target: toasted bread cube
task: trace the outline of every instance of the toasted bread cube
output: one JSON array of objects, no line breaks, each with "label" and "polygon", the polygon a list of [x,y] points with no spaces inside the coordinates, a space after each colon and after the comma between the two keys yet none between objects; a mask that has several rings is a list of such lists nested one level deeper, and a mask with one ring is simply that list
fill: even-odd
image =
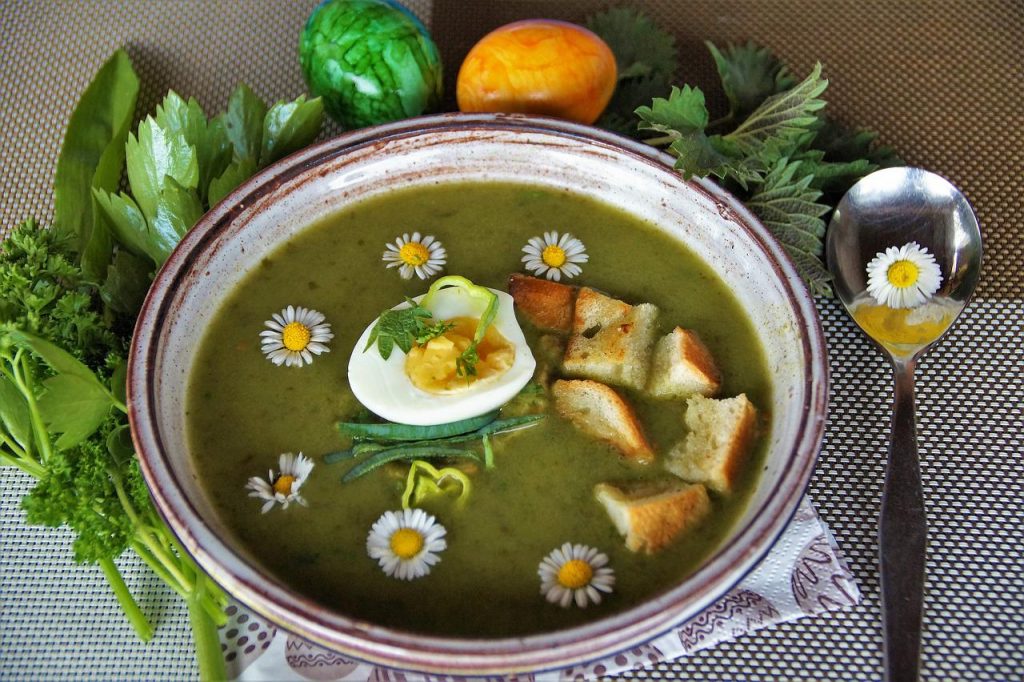
[{"label": "toasted bread cube", "polygon": [[717,399],[695,396],[688,399],[685,421],[690,431],[683,442],[676,445],[668,455],[665,468],[686,481],[703,483],[713,490],[726,494],[731,493],[747,458],[756,431],[756,410],[744,393],[736,397],[727,399]]},{"label": "toasted bread cube", "polygon": [[582,432],[594,438],[608,442],[630,460],[643,464],[650,464],[654,459],[654,453],[642,431],[640,423],[629,404],[611,388],[598,382],[587,380],[558,380],[553,384],[552,391],[556,412],[568,419]]},{"label": "toasted bread cube", "polygon": [[646,392],[653,398],[687,398],[693,395],[713,396],[719,389],[721,382],[720,373],[709,351],[696,332],[676,327],[672,332],[658,341],[655,347]]},{"label": "toasted bread cube", "polygon": [[619,487],[606,483],[598,484],[594,490],[596,498],[604,507],[618,530],[625,538],[627,548],[631,551],[653,554],[669,544],[680,535],[702,523],[712,510],[710,501],[704,485],[679,482],[637,484]]},{"label": "toasted bread cube", "polygon": [[572,332],[563,362],[563,370],[568,374],[640,390],[646,385],[650,350],[654,337],[658,310],[653,304],[645,303],[632,306],[585,287],[580,289],[576,300]]},{"label": "toasted bread cube", "polygon": [[508,292],[513,297],[516,308],[521,311],[528,321],[541,330],[567,333],[571,331],[574,305],[577,293],[577,287],[513,272],[508,281]]}]

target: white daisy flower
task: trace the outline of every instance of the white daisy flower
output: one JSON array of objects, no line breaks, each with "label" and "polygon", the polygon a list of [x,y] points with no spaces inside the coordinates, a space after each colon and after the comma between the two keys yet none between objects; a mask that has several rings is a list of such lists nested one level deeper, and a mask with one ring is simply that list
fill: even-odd
[{"label": "white daisy flower", "polygon": [[940,269],[933,255],[914,241],[899,247],[890,247],[883,253],[878,253],[867,266],[868,282],[867,291],[879,304],[894,308],[913,308],[927,301],[938,289],[942,280]]},{"label": "white daisy flower", "polygon": [[407,233],[396,239],[394,243],[388,243],[382,257],[388,268],[399,268],[399,273],[402,279],[411,279],[414,274],[421,280],[427,279],[439,272],[446,263],[447,253],[441,242],[430,235],[424,237],[418,232],[414,232],[411,236]]},{"label": "white daisy flower", "polygon": [[578,265],[587,262],[589,258],[582,242],[570,234],[565,232],[560,237],[558,231],[544,232],[543,238],[537,237],[530,238],[522,250],[525,254],[522,260],[527,270],[539,276],[544,274],[549,280],[558,281],[563,275],[567,278],[575,277],[583,271]]},{"label": "white daisy flower", "polygon": [[290,503],[295,502],[303,506],[308,506],[306,500],[298,493],[314,467],[314,462],[300,452],[296,455],[292,453],[284,453],[279,456],[279,465],[280,473],[276,475],[272,469],[268,472],[268,476],[266,480],[259,477],[251,477],[246,485],[246,489],[251,491],[249,496],[265,500],[261,513],[266,513],[276,504],[280,504],[283,509],[287,509]]},{"label": "white daisy flower", "polygon": [[404,580],[412,580],[429,574],[431,567],[440,560],[438,553],[446,549],[446,529],[431,515],[419,508],[385,512],[373,525],[367,539],[367,552],[370,557],[378,560],[381,567],[388,576]]},{"label": "white daisy flower", "polygon": [[261,349],[268,359],[278,366],[282,365],[299,367],[313,362],[313,355],[329,352],[326,343],[333,338],[329,323],[324,322],[325,316],[317,311],[301,307],[296,308],[290,305],[279,313],[273,314],[272,319],[265,322],[266,330],[261,332],[262,344]]},{"label": "white daisy flower", "polygon": [[609,560],[606,554],[586,545],[565,543],[543,559],[538,568],[538,574],[541,580],[541,592],[550,603],[557,603],[566,609],[574,602],[578,607],[584,608],[590,603],[598,604],[602,601],[601,592],[611,593],[615,580],[614,571],[607,565]]}]

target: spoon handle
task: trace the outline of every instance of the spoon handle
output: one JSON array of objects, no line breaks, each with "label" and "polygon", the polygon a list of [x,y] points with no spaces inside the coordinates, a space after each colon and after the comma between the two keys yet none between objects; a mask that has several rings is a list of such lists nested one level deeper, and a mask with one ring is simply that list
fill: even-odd
[{"label": "spoon handle", "polygon": [[917,682],[919,674],[923,592],[925,569],[926,523],[917,447],[914,398],[914,375],[915,361],[894,363],[895,394],[890,442],[879,524],[880,574],[884,638],[885,682]]}]

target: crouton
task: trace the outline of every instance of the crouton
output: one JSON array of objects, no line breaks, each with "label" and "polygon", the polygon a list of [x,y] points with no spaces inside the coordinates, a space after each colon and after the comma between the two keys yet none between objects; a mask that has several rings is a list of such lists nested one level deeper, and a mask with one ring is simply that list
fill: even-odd
[{"label": "crouton", "polygon": [[721,376],[710,353],[696,332],[676,327],[672,332],[658,341],[654,350],[646,393],[655,398],[687,398],[694,395],[712,396],[720,389]]},{"label": "crouton", "polygon": [[711,504],[704,485],[678,482],[636,484],[618,487],[607,483],[598,484],[594,490],[596,498],[604,507],[618,530],[625,538],[627,548],[631,551],[653,554],[669,544],[682,533],[691,529],[703,522],[710,512]]},{"label": "crouton", "polygon": [[552,391],[556,412],[568,419],[582,432],[594,438],[608,442],[630,460],[643,464],[652,463],[655,454],[642,431],[641,426],[630,405],[611,388],[598,382],[587,380],[558,380],[553,384]]},{"label": "crouton", "polygon": [[537,278],[513,272],[508,279],[508,292],[513,297],[516,308],[521,311],[528,321],[541,330],[567,333],[571,331],[574,305],[577,293],[577,287]]},{"label": "crouton", "polygon": [[668,455],[665,468],[686,481],[703,483],[713,490],[726,494],[731,493],[740,474],[755,434],[756,424],[756,410],[744,393],[736,397],[727,399],[716,399],[694,396],[688,399],[685,421],[690,431],[683,442],[676,445]]},{"label": "crouton", "polygon": [[563,369],[567,374],[640,390],[646,385],[651,345],[653,341],[658,310],[654,305],[646,303],[632,306],[585,287],[580,289],[576,300],[572,332],[563,362]]}]

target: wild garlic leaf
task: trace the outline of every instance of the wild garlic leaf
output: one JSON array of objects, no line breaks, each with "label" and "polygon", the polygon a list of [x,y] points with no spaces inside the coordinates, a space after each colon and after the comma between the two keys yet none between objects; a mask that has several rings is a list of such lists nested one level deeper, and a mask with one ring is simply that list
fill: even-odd
[{"label": "wild garlic leaf", "polygon": [[32,452],[32,433],[31,416],[27,401],[18,388],[4,375],[0,373],[0,424],[8,435],[25,450]]},{"label": "wild garlic leaf", "polygon": [[208,200],[211,207],[218,203],[233,190],[256,172],[257,168],[256,162],[252,158],[240,159],[235,158],[226,168],[220,176],[214,178],[210,183],[208,191]]},{"label": "wild garlic leaf", "polygon": [[819,62],[806,79],[788,91],[771,96],[759,106],[733,131],[722,137],[722,141],[734,156],[784,155],[792,147],[799,136],[808,132],[818,121],[817,112],[825,106],[825,101],[818,97],[827,89],[828,81],[821,77],[821,65]]},{"label": "wild garlic leaf", "polygon": [[71,374],[59,374],[44,380],[45,391],[38,401],[38,407],[41,417],[51,433],[60,433],[54,444],[61,451],[78,445],[97,430],[110,412],[113,405],[110,395],[94,381]]},{"label": "wild garlic leaf", "polygon": [[54,227],[63,237],[76,236],[76,250],[84,249],[91,232],[91,192],[94,187],[114,192],[119,184],[124,164],[124,147],[133,118],[139,87],[139,80],[126,53],[118,49],[101,68],[80,98],[68,124],[54,179]]},{"label": "wild garlic leaf", "polygon": [[168,177],[183,188],[194,189],[198,184],[198,164],[196,151],[180,132],[162,128],[151,115],[140,124],[136,135],[129,135],[126,146],[128,178],[135,201],[148,221],[156,216],[162,192],[167,185]]},{"label": "wild garlic leaf", "polygon": [[764,185],[745,202],[747,207],[759,217],[766,227],[771,231],[794,261],[798,270],[815,295],[831,296],[830,277],[821,260],[823,249],[822,241],[826,226],[822,218],[831,208],[818,202],[822,195],[820,191],[810,187],[813,176],[802,174],[802,162],[780,159],[766,176]]},{"label": "wild garlic leaf", "polygon": [[730,115],[734,117],[742,117],[753,111],[768,97],[792,88],[797,81],[784,65],[766,48],[758,46],[751,42],[741,45],[730,44],[722,51],[709,41],[704,41],[713,58],[725,93],[730,104]]},{"label": "wild garlic leaf", "polygon": [[307,101],[303,95],[290,102],[280,101],[274,104],[265,115],[263,126],[260,157],[260,165],[265,166],[311,143],[319,133],[323,118],[323,101],[318,97]]},{"label": "wild garlic leaf", "polygon": [[254,163],[258,163],[262,142],[264,120],[267,113],[267,106],[246,84],[240,84],[230,97],[227,111],[223,119],[226,134],[233,147],[235,157],[239,159],[251,159]]},{"label": "wild garlic leaf", "polygon": [[661,29],[648,17],[636,9],[627,7],[614,7],[586,18],[586,26],[608,44],[616,58],[619,82],[630,79],[656,77],[668,83],[678,67],[677,52],[673,35]]},{"label": "wild garlic leaf", "polygon": [[102,282],[113,253],[114,240],[109,218],[95,197],[95,191],[103,191],[95,187],[93,196],[90,198],[91,228],[87,242],[81,252],[80,263],[81,268],[89,278],[96,282]]}]

